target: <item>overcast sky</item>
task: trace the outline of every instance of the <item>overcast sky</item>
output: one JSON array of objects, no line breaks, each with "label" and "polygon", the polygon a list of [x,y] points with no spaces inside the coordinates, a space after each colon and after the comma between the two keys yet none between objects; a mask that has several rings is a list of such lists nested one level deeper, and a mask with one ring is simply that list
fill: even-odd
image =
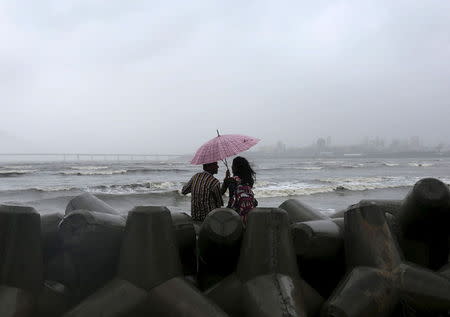
[{"label": "overcast sky", "polygon": [[426,142],[448,142],[450,133],[450,0],[302,1],[201,1],[45,0],[0,0],[0,131],[26,141],[32,150],[82,152],[189,153],[214,135],[217,127],[224,133],[241,133],[261,138],[265,145],[282,140],[289,146],[310,144],[320,137],[330,136],[335,144],[357,142],[365,136],[398,137],[420,136]]}]

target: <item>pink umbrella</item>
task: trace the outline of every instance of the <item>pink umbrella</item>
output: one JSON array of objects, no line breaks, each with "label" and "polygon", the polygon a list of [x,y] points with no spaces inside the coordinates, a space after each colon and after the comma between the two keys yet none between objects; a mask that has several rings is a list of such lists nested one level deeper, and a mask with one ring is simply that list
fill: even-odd
[{"label": "pink umbrella", "polygon": [[222,161],[228,157],[232,156],[249,149],[260,141],[260,139],[255,138],[243,135],[234,134],[220,135],[217,130],[218,136],[203,144],[197,151],[194,157],[191,161],[191,164],[206,164],[222,160]]}]

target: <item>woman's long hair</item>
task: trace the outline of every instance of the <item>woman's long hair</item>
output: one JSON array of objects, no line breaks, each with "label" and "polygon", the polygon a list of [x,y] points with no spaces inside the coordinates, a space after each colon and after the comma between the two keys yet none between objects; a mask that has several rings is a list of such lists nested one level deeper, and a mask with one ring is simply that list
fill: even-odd
[{"label": "woman's long hair", "polygon": [[252,187],[256,179],[256,174],[251,167],[248,161],[243,157],[237,156],[239,157],[234,158],[232,164],[232,171],[234,175],[239,177],[241,179],[241,183],[243,184],[247,184]]}]

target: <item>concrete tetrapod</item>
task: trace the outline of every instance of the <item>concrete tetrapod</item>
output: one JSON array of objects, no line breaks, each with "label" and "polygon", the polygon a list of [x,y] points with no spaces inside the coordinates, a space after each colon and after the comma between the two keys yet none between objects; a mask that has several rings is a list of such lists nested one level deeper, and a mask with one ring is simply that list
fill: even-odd
[{"label": "concrete tetrapod", "polygon": [[[362,200],[359,202],[364,203],[372,202],[376,204],[385,212],[390,214],[394,216],[396,216],[399,212],[403,203],[403,200],[395,200],[374,199],[370,200]],[[330,216],[332,218],[340,218],[344,217],[345,211],[346,213],[347,207],[346,209],[338,211]]]},{"label": "concrete tetrapod", "polygon": [[115,278],[98,290],[73,309],[65,314],[64,317],[117,317],[133,317],[137,315],[135,311],[138,306],[144,301],[147,295],[146,291],[125,280],[117,278]]},{"label": "concrete tetrapod", "polygon": [[[321,297],[301,280],[298,272],[295,253],[291,237],[287,212],[278,208],[256,208],[249,214],[247,227],[244,236],[236,272],[220,283],[206,292],[208,296],[225,308],[235,316],[241,312],[248,317],[259,316],[314,316],[323,301]],[[232,292],[242,294],[241,300],[236,299],[236,304],[224,301],[227,296],[236,297]],[[235,306],[239,304],[243,306],[240,308]],[[304,302],[307,297],[309,302]]]},{"label": "concrete tetrapod", "polygon": [[343,218],[336,218],[334,219],[309,221],[293,223],[291,226],[294,246],[296,254],[304,259],[320,259],[333,260],[343,249],[343,233],[344,223]]},{"label": "concrete tetrapod", "polygon": [[59,231],[65,250],[69,253],[75,269],[76,275],[74,284],[70,285],[65,285],[71,289],[74,301],[78,302],[103,285],[113,277],[116,271],[116,266],[118,261],[123,234],[125,230],[125,219],[118,215],[82,210],[75,210],[66,215],[60,224]]},{"label": "concrete tetrapod", "polygon": [[296,199],[290,199],[283,202],[279,207],[284,210],[288,213],[289,221],[290,223],[294,223],[307,221],[318,220],[328,220],[328,217],[312,207]]},{"label": "concrete tetrapod", "polygon": [[[176,212],[171,214],[176,233],[176,237],[181,259],[183,266],[183,270],[185,274],[194,274],[196,270],[195,245],[196,238],[194,226],[190,216],[185,213]],[[74,210],[86,210],[109,214],[120,215],[120,213],[104,201],[89,193],[84,193],[72,199],[68,204],[66,208],[66,214],[67,214]],[[126,218],[125,214],[120,216],[122,216]]]},{"label": "concrete tetrapod", "polygon": [[277,208],[257,208],[248,215],[248,223],[242,244],[241,253],[237,268],[237,275],[244,284],[243,293],[244,310],[248,316],[307,316],[308,309],[302,290],[289,226],[288,215],[284,210]]},{"label": "concrete tetrapod", "polygon": [[59,224],[62,220],[64,215],[61,213],[48,213],[46,214],[41,214],[41,234],[42,238],[43,248],[44,263],[47,263],[50,258],[61,252],[62,248],[62,242],[58,233],[58,228]]},{"label": "concrete tetrapod", "polygon": [[344,248],[343,231],[344,223],[343,218],[325,220],[317,220],[295,223],[291,225],[291,229],[295,251],[296,252],[300,273],[306,281],[324,297],[327,298],[338,284],[345,273],[345,265]]},{"label": "concrete tetrapod", "polygon": [[450,264],[448,264],[444,266],[439,270],[439,273],[449,278],[450,280]]},{"label": "concrete tetrapod", "polygon": [[70,295],[66,287],[60,283],[53,281],[49,281],[44,281],[44,286],[39,296],[37,304],[37,316],[42,317],[59,317],[70,308]]},{"label": "concrete tetrapod", "polygon": [[240,250],[243,231],[243,224],[239,216],[234,210],[226,208],[218,208],[209,213],[201,225],[198,236],[199,267],[198,278],[202,289],[208,288],[230,274],[235,270]]},{"label": "concrete tetrapod", "polygon": [[119,215],[119,212],[106,203],[104,201],[89,193],[83,193],[69,201],[65,211],[66,215],[74,210],[86,210],[93,211],[110,214]]},{"label": "concrete tetrapod", "polygon": [[60,283],[65,286],[73,286],[78,285],[78,274],[76,268],[72,259],[71,253],[63,250],[62,252],[53,257],[45,264],[44,275],[45,280],[54,281]]},{"label": "concrete tetrapod", "polygon": [[[389,224],[393,226],[393,232],[398,240],[401,249],[407,260],[433,270],[439,270],[448,263],[450,250],[448,237],[450,225],[449,192],[448,186],[436,179],[428,178],[418,181],[404,200],[362,200],[360,204],[375,203],[385,213]],[[338,268],[342,266],[343,261],[342,252],[338,251],[342,243],[342,233],[337,230],[336,226],[326,220],[292,224],[292,229],[296,251],[299,258],[301,273],[313,287],[319,291],[323,296],[327,297],[332,288],[316,281],[323,275],[316,272],[331,273],[325,280],[332,286],[333,280],[341,274],[333,274],[333,270],[338,269],[336,273],[341,272]],[[331,220],[339,225],[339,217]],[[339,212],[331,216],[344,215]],[[340,254],[333,258],[336,253]]]},{"label": "concrete tetrapod", "polygon": [[58,231],[59,225],[63,218],[63,214],[58,213],[41,214],[41,232],[43,247],[44,269],[44,286],[38,300],[38,316],[43,316],[47,317],[56,316],[60,316],[63,312],[67,310],[70,304],[70,293],[68,289],[65,285],[74,285],[76,282],[76,275],[74,266],[70,254],[64,251],[62,241]]},{"label": "concrete tetrapod", "polygon": [[329,299],[322,309],[322,316],[353,316],[376,316],[383,317],[392,315],[400,303],[404,303],[404,308],[412,308],[419,311],[434,312],[446,312],[450,307],[450,280],[445,277],[431,271],[404,262],[399,251],[397,243],[391,231],[386,219],[385,213],[375,204],[356,204],[345,213],[345,249],[348,266],[351,270]]},{"label": "concrete tetrapod", "polygon": [[[204,297],[181,277],[181,265],[176,244],[174,231],[170,213],[166,207],[141,207],[135,208],[129,213],[119,261],[117,277],[89,297],[63,317],[105,317],[120,316],[124,317],[147,316],[214,316],[223,317],[227,316],[218,307]],[[159,311],[164,313],[158,315]]]},{"label": "concrete tetrapod", "polygon": [[[179,259],[173,237],[174,233],[171,227],[167,228],[157,219],[149,220],[142,211],[143,207],[138,207],[129,212],[121,246],[119,264],[117,268],[117,276],[70,311],[63,317],[81,317],[88,316],[92,317],[139,316],[138,308],[146,299],[148,295],[147,288],[159,284],[168,278],[178,275],[181,269]],[[156,250],[166,254],[159,257],[155,256]],[[167,243],[167,236],[171,236],[170,243]],[[158,212],[163,207],[156,207]]]},{"label": "concrete tetrapod", "polygon": [[300,272],[307,282],[323,296],[327,298],[340,280],[345,271],[344,265],[342,229],[343,225],[343,219],[331,219],[317,210],[306,204],[296,199],[288,199],[279,206],[288,213],[291,224],[291,230],[298,263],[302,263],[299,266]]},{"label": "concrete tetrapod", "polygon": [[174,228],[175,232],[175,236],[183,270],[183,275],[192,275],[196,274],[197,269],[196,254],[196,235],[194,225],[191,216],[183,212],[172,212],[171,215]]},{"label": "concrete tetrapod", "polygon": [[432,178],[425,178],[417,182],[404,200],[395,222],[395,229],[399,242],[401,248],[407,260],[428,268],[433,270],[437,270],[448,263],[450,248],[450,194],[449,187],[439,180]]},{"label": "concrete tetrapod", "polygon": [[327,297],[337,285],[345,271],[343,265],[344,260],[343,253],[343,241],[341,231],[343,224],[343,219],[331,219],[317,210],[306,204],[296,199],[289,199],[282,203],[279,208],[286,210],[289,216],[295,251],[299,265],[300,272],[307,282],[323,296]]},{"label": "concrete tetrapod", "polygon": [[40,217],[34,208],[18,205],[0,205],[0,316],[4,317],[23,316],[30,316],[35,312],[37,297],[42,289],[43,281],[43,262],[40,227]]},{"label": "concrete tetrapod", "polygon": [[172,221],[170,213],[166,207],[148,206],[141,206],[133,209],[128,215],[126,233],[123,242],[118,274],[122,278],[147,291],[148,295],[144,304],[138,309],[150,315],[159,316],[163,311],[165,316],[184,316],[188,317],[227,316],[219,307],[205,297],[182,277],[181,265],[175,239]]},{"label": "concrete tetrapod", "polygon": [[[343,231],[344,225],[343,218],[347,208],[330,216],[330,220],[336,224],[334,225],[329,222],[322,221],[308,222],[292,226],[294,237],[294,244],[298,241],[302,241],[301,246],[299,250],[296,249],[298,255],[305,258],[324,259],[329,259],[339,252],[343,245]],[[376,199],[372,200],[361,200],[360,203],[365,204],[374,203],[382,209],[387,215],[389,223],[393,222],[394,217],[399,214],[403,201],[404,200],[389,200]],[[306,238],[307,243],[304,242]]]}]

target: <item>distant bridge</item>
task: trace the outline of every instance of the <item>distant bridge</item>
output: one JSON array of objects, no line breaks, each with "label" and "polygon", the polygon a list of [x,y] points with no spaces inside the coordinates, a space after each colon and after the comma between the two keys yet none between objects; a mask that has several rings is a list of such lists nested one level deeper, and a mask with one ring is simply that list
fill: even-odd
[{"label": "distant bridge", "polygon": [[0,153],[0,158],[8,158],[12,159],[22,158],[49,159],[74,160],[133,160],[137,159],[142,160],[167,160],[171,158],[179,157],[184,156],[179,154],[144,154],[122,153],[116,153],[118,154],[110,153]]}]

